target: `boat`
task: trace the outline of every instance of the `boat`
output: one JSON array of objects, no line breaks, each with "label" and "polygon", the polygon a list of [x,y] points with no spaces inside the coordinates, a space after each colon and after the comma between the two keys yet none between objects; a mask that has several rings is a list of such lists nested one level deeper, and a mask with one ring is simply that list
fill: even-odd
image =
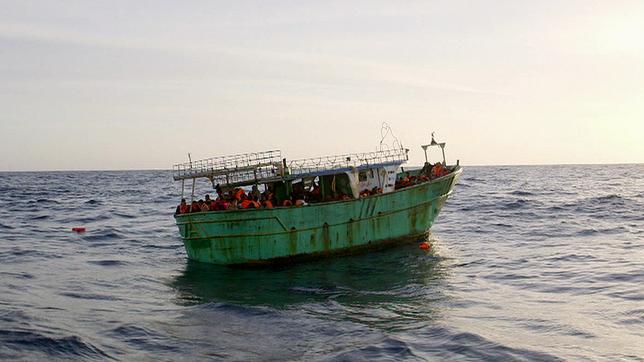
[{"label": "boat", "polygon": [[[421,146],[426,155],[424,167],[405,170],[403,165],[408,161],[409,150],[400,145],[371,152],[292,160],[285,159],[279,150],[265,151],[211,158],[173,165],[173,179],[181,182],[183,200],[191,181],[190,210],[182,213],[178,209],[174,216],[189,259],[201,262],[233,266],[281,263],[305,259],[358,252],[425,238],[462,172],[459,162],[450,166],[445,161],[445,143],[437,143],[432,135],[431,143]],[[238,208],[212,211],[202,211],[195,207],[195,181],[206,178],[222,199],[236,190],[246,190],[253,186],[252,192],[258,192],[260,188],[276,203],[275,207]],[[442,149],[443,161],[433,165],[427,161],[427,149],[433,145]]]}]

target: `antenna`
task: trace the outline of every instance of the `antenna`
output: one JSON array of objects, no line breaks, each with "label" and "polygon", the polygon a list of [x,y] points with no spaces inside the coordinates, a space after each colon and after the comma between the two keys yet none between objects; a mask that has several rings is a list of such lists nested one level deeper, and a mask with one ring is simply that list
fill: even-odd
[{"label": "antenna", "polygon": [[[383,122],[381,126],[381,138],[378,149],[380,151],[384,150],[383,146],[393,149],[401,149],[403,148],[402,144],[394,134],[392,129],[387,122]],[[385,143],[385,139],[390,135],[392,138],[392,145]]]}]

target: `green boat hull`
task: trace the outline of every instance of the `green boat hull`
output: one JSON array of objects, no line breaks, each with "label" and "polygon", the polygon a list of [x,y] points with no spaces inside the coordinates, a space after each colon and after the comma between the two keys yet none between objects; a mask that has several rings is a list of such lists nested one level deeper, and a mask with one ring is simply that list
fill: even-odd
[{"label": "green boat hull", "polygon": [[455,171],[441,178],[384,194],[353,200],[321,203],[298,207],[288,207],[269,209],[251,209],[193,213],[174,216],[189,258],[196,261],[227,265],[261,264],[292,260],[296,258],[323,256],[340,253],[349,253],[365,249],[376,248],[426,235],[457,181],[462,170],[459,166]]}]

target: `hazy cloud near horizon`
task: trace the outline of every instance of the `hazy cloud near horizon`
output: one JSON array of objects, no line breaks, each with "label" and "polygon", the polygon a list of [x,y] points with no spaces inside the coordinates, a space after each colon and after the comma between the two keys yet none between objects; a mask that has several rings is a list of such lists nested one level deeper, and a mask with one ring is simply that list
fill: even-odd
[{"label": "hazy cloud near horizon", "polygon": [[194,158],[279,148],[289,158],[374,150],[380,139],[381,122],[388,122],[401,142],[410,149],[411,163],[418,164],[424,159],[419,144],[427,142],[431,131],[448,144],[448,161],[458,159],[464,164],[605,163],[644,162],[644,2],[530,1],[473,2],[469,1],[403,2],[384,1],[270,2],[248,1],[141,2],[24,1],[4,3],[0,16],[0,170],[115,169],[168,168],[191,152]]}]

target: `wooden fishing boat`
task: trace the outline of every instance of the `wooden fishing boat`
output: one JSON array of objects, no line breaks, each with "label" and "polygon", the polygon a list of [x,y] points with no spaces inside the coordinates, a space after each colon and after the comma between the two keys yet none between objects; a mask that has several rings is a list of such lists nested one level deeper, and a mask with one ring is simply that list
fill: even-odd
[{"label": "wooden fishing boat", "polygon": [[[219,191],[256,185],[273,191],[278,200],[290,199],[293,195],[315,185],[319,191],[319,202],[309,202],[303,206],[289,206],[269,208],[235,209],[175,214],[175,219],[189,258],[201,262],[229,265],[263,264],[352,252],[425,237],[460,176],[462,169],[459,165],[447,166],[444,157],[444,143],[436,143],[433,138],[431,144],[422,146],[426,162],[422,169],[405,170],[401,167],[408,159],[408,149],[399,147],[373,152],[287,161],[278,150],[213,158],[175,165],[173,169],[174,179],[182,182],[182,199],[186,188],[186,181],[192,181],[191,199],[194,199],[195,180],[205,178]],[[426,161],[428,146],[439,146],[443,151],[444,175],[430,175],[432,165]],[[363,191],[376,190],[373,195]]]}]

